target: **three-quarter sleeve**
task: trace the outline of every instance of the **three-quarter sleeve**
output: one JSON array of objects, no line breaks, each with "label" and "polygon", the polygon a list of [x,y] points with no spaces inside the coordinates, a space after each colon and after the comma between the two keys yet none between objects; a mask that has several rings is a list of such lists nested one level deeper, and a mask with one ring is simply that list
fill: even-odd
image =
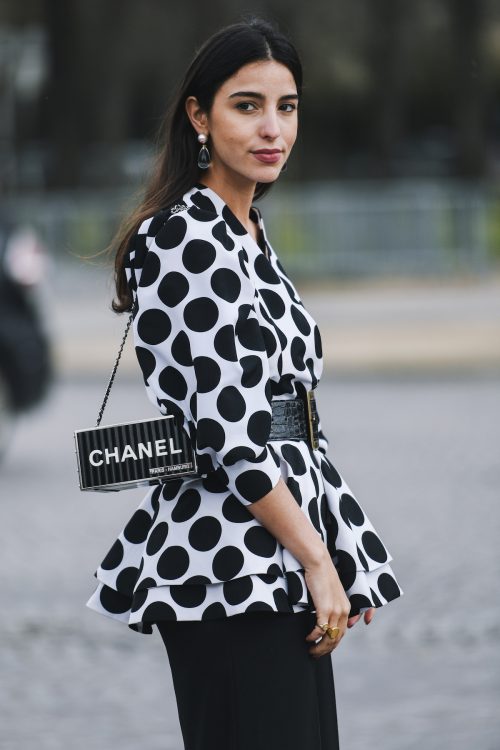
[{"label": "three-quarter sleeve", "polygon": [[201,223],[180,215],[174,215],[158,228],[153,221],[147,230],[141,268],[135,267],[138,306],[134,321],[134,335],[137,353],[150,399],[164,413],[182,413],[195,426],[197,459],[201,476],[206,477],[213,471],[233,495],[245,505],[256,502],[275,487],[281,475],[279,460],[268,442],[271,426],[271,394],[268,358],[254,303],[256,292],[245,265],[245,255],[236,248],[229,249],[207,229],[197,231]]}]

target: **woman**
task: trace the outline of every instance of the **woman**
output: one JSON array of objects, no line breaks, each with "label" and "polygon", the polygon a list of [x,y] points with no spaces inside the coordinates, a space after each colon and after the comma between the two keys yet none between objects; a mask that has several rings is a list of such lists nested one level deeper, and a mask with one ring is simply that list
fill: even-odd
[{"label": "woman", "polygon": [[370,624],[376,608],[403,594],[389,565],[391,557],[347,485],[327,457],[328,442],[315,418],[313,391],[322,375],[321,335],[268,241],[262,217],[251,201],[264,195],[285,167],[297,135],[302,73],[296,49],[275,27],[257,18],[224,28],[208,40],[192,61],[166,119],[165,142],[144,200],[119,238],[116,258],[117,312],[129,311],[137,301],[133,327],[136,350],[149,398],[162,414],[179,414],[186,429],[194,425],[200,477],[183,477],[150,490],[96,571],[98,585],[87,606],[124,622],[140,633],[151,633],[155,623],[168,650],[185,750],[339,748],[331,653],[361,616]]}]

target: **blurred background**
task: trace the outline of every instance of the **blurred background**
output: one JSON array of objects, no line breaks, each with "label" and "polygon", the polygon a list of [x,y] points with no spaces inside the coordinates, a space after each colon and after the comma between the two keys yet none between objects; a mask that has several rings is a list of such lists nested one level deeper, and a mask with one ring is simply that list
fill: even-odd
[{"label": "blurred background", "polygon": [[[144,637],[84,608],[95,584],[93,572],[145,493],[140,490],[109,496],[78,491],[72,431],[94,424],[126,320],[112,313],[112,259],[103,252],[123,215],[132,207],[153,159],[155,136],[173,90],[198,47],[211,33],[251,12],[277,22],[299,47],[306,81],[298,136],[287,170],[260,205],[270,240],[322,331],[325,367],[317,399],[332,458],[387,545],[404,597],[378,610],[370,627],[359,621],[333,655],[342,749],[436,750],[448,742],[457,750],[500,750],[499,572],[500,265],[500,0],[424,0],[411,4],[393,0],[233,1],[107,0],[0,0],[0,499],[2,616],[0,626],[0,750],[76,750],[142,747],[146,750],[176,750],[182,746],[168,661],[158,636]],[[153,416],[129,342],[104,420],[110,423]]]}]

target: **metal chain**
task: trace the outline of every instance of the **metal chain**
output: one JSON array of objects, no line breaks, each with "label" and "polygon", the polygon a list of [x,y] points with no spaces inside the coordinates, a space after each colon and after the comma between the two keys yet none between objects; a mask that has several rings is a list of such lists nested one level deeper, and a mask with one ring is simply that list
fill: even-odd
[{"label": "metal chain", "polygon": [[96,427],[99,427],[101,422],[105,407],[107,403],[110,391],[113,384],[116,373],[122,353],[130,327],[132,323],[137,302],[135,299],[132,311],[129,317],[114,366],[110,377],[103,401],[97,418]]},{"label": "metal chain", "polygon": [[[137,306],[137,296],[136,296],[125,330],[116,360],[113,368],[102,404],[97,418],[96,427],[99,427],[103,414],[115,376],[121,356],[129,330],[133,320],[135,310]],[[165,209],[165,223],[169,214],[173,214],[186,209],[187,205],[183,202],[181,202],[170,206]]]}]

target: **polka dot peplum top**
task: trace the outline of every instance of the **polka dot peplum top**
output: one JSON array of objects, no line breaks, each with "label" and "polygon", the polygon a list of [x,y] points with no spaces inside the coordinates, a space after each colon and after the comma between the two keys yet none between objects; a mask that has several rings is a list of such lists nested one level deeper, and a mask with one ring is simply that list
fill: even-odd
[{"label": "polka dot peplum top", "polygon": [[327,545],[351,604],[351,615],[383,605],[403,594],[389,563],[393,559],[347,484],[327,456],[328,442],[319,423],[319,447],[313,450],[306,441],[270,440],[271,399],[297,398],[318,385],[323,367],[321,339],[317,324],[306,309],[269,242],[260,211],[253,207],[264,243],[262,250],[217,192],[199,183],[187,191],[173,213],[159,212],[142,223],[130,246],[126,270],[128,283],[139,304],[132,324],[135,348],[149,399],[162,414],[175,414],[196,428],[196,450],[200,476],[179,478],[151,488],[108,551],[95,573],[98,583],[86,606],[125,623],[136,632],[152,633],[152,624],[160,620],[195,620],[226,617],[246,611],[261,610],[296,612],[314,608],[300,562],[256,520],[247,508],[270,491],[282,476],[299,506]]}]

